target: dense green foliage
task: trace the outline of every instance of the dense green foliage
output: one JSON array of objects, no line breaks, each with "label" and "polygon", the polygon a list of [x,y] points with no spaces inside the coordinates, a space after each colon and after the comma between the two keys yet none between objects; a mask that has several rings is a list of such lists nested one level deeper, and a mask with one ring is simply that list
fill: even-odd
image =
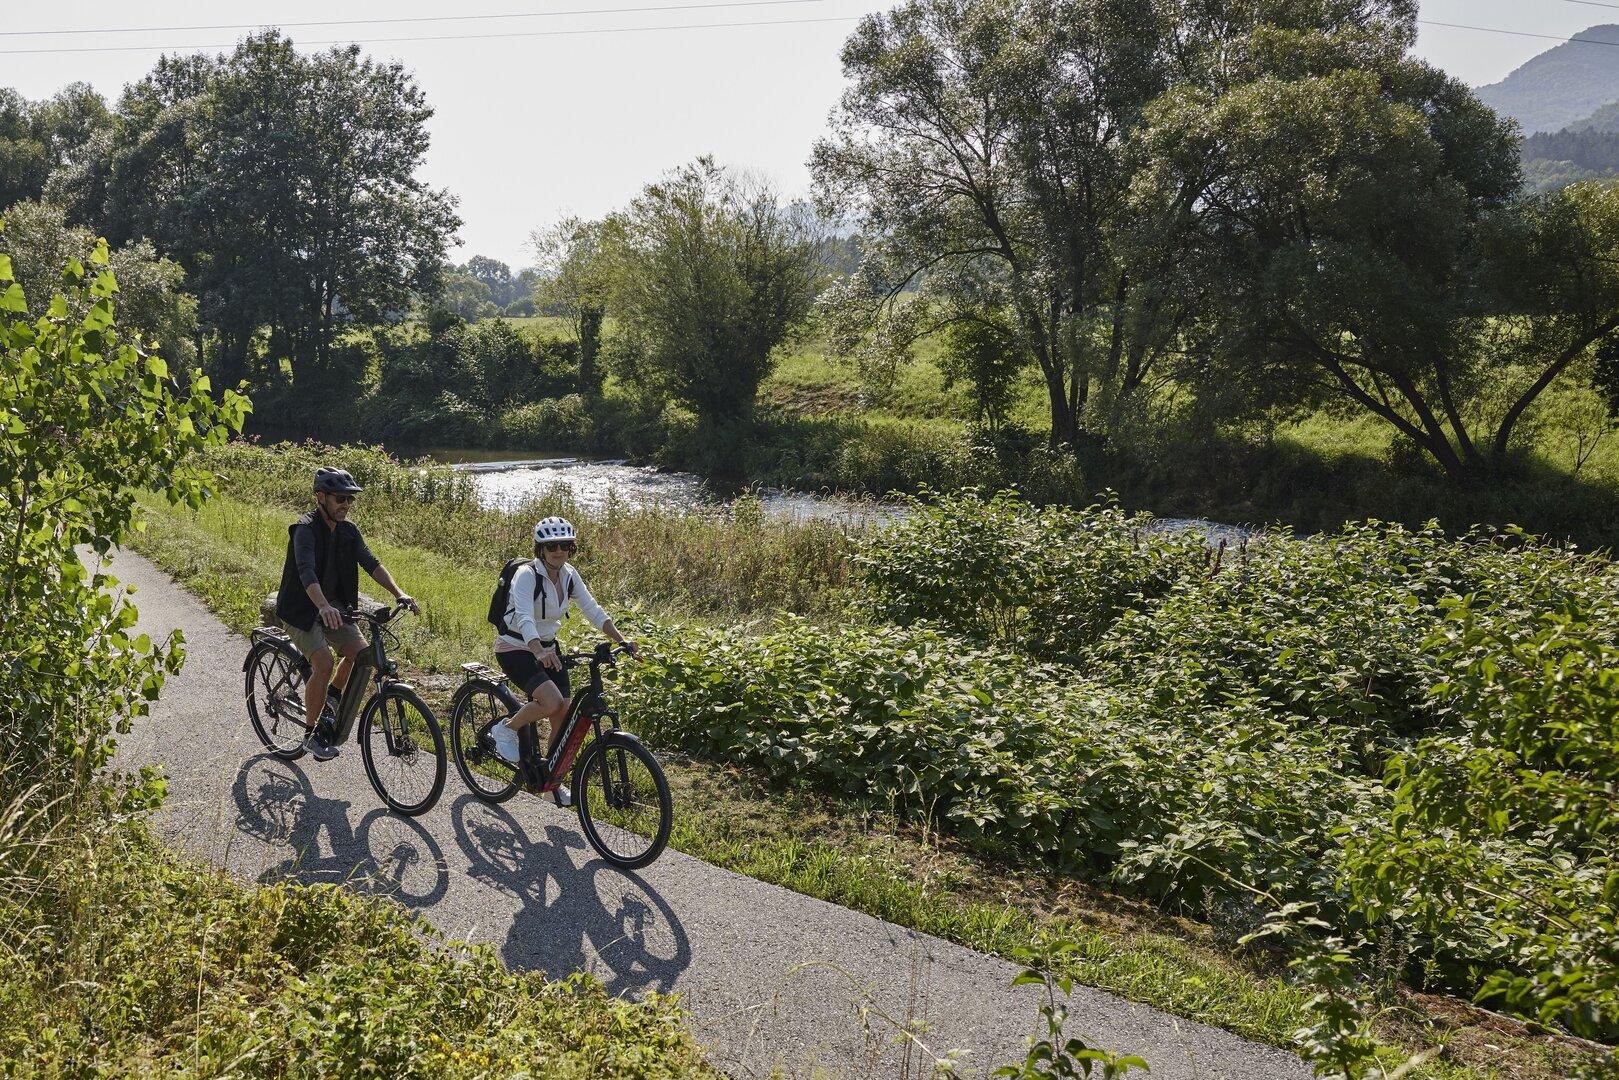
[{"label": "dense green foliage", "polygon": [[95,133],[108,120],[108,111],[102,97],[86,83],[76,82],[65,87],[50,99],[31,103],[9,88],[0,88],[0,213],[22,200],[37,200],[42,194],[53,170],[74,164]]},{"label": "dense green foliage", "polygon": [[613,998],[589,977],[551,983],[536,972],[507,972],[492,948],[450,949],[425,922],[389,902],[333,886],[248,886],[179,858],[129,824],[89,820],[27,849],[26,878],[0,878],[0,941],[7,945],[7,963],[0,967],[0,1057],[14,1075],[98,1076],[115,1067],[119,1076],[224,1075],[267,1078],[377,1075],[426,1078],[534,1074],[577,1078],[712,1077],[672,1004],[656,997],[639,1004]]},{"label": "dense green foliage", "polygon": [[51,795],[83,789],[110,753],[109,732],[142,712],[181,657],[177,640],[159,644],[131,632],[136,616],[107,575],[86,570],[74,550],[80,544],[103,554],[135,525],[135,491],[148,488],[171,501],[199,505],[208,490],[208,475],[192,461],[198,450],[239,428],[246,403],[229,392],[218,406],[205,377],[171,373],[162,357],[137,346],[114,322],[117,282],[103,241],[69,259],[54,297],[28,296],[13,279],[11,257],[0,253],[0,498],[0,735],[9,749],[0,787],[1,800],[35,784]]},{"label": "dense green foliage", "polygon": [[[978,594],[937,589],[910,570],[936,556],[927,547],[948,530],[972,534],[968,501],[953,500],[932,529],[905,526],[867,549],[868,565],[893,559],[896,573],[867,565],[890,596],[918,583],[896,625],[853,625],[817,634],[790,620],[761,638],[718,631],[663,641],[637,681],[642,708],[660,717],[654,734],[703,754],[743,761],[777,776],[908,809],[990,846],[1106,874],[1111,881],[1216,920],[1260,922],[1253,896],[1315,905],[1332,922],[1397,942],[1414,957],[1405,974],[1428,986],[1499,995],[1580,1032],[1613,1039],[1619,1014],[1605,924],[1612,919],[1605,767],[1615,748],[1611,706],[1565,705],[1567,722],[1530,728],[1501,717],[1499,692],[1457,690],[1489,669],[1474,637],[1464,649],[1429,642],[1444,631],[1461,596],[1489,596],[1489,632],[1521,639],[1568,605],[1604,605],[1618,580],[1611,565],[1505,535],[1450,541],[1435,533],[1363,525],[1309,543],[1267,537],[1211,574],[1195,559],[1139,553],[1134,577],[1155,583],[1100,633],[1084,618],[1066,648],[1082,668],[1045,667],[1017,648],[979,646],[913,622],[922,613],[949,624]],[[1107,607],[1121,552],[1118,517],[1105,510],[1092,525],[1103,553],[1094,564],[1076,563],[1048,610]],[[1611,683],[1612,625],[1590,622],[1588,650],[1561,653],[1562,669],[1583,680],[1587,703]],[[1528,698],[1553,692],[1555,670],[1524,664],[1515,693]],[[1506,752],[1526,762],[1508,787],[1486,767]],[[1508,897],[1497,910],[1459,902],[1450,887]],[[1004,498],[986,506],[983,535],[997,535],[1011,507]],[[1574,905],[1591,932],[1562,934]],[[1479,791],[1454,783],[1459,770],[1495,787]],[[1583,796],[1591,811],[1558,818]],[[1472,814],[1476,832],[1455,829]]]},{"label": "dense green foliage", "polygon": [[49,189],[73,214],[117,243],[143,235],[187,270],[202,324],[211,331],[210,370],[224,386],[246,377],[260,385],[285,379],[280,362],[291,361],[291,377],[307,395],[341,389],[345,371],[334,348],[339,330],[355,320],[375,321],[406,308],[414,290],[430,284],[457,223],[451,195],[430,189],[415,175],[428,143],[426,124],[433,112],[403,65],[363,59],[356,45],[305,56],[276,30],[247,37],[229,55],[164,56],[149,75],[126,88],[109,129],[100,132],[76,165],[55,175]]},{"label": "dense green foliage", "polygon": [[601,241],[609,268],[609,305],[620,325],[615,343],[615,366],[630,385],[688,407],[716,437],[733,438],[725,429],[750,415],[761,379],[771,371],[776,347],[809,310],[819,283],[819,255],[804,216],[784,207],[769,187],[730,174],[711,159],[703,158],[648,186],[626,209],[606,220]]},{"label": "dense green foliage", "polygon": [[1159,598],[1186,575],[1208,568],[1212,553],[1199,532],[1155,533],[1151,515],[1128,515],[1111,506],[1077,512],[1057,507],[1035,510],[1008,491],[984,501],[973,495],[946,496],[931,504],[912,504],[914,512],[868,539],[856,557],[865,590],[861,601],[874,616],[904,625],[924,619],[963,634],[1000,645],[1016,647],[1042,659],[1080,663],[1126,610]]},{"label": "dense green foliage", "polygon": [[1553,133],[1537,133],[1525,139],[1522,151],[1526,181],[1538,190],[1545,191],[1556,190],[1581,180],[1611,178],[1619,174],[1619,133],[1591,131],[1581,132],[1567,129]]},{"label": "dense green foliage", "polygon": [[[158,256],[149,241],[140,240],[110,252],[108,267],[118,281],[118,309],[120,326],[186,373],[198,366],[196,300],[184,291],[184,272],[174,261]],[[68,224],[62,208],[25,200],[6,210],[6,229],[0,236],[0,249],[11,257],[14,276],[26,295],[47,298],[60,283],[60,270],[72,258],[93,248],[96,238],[88,229]]]}]

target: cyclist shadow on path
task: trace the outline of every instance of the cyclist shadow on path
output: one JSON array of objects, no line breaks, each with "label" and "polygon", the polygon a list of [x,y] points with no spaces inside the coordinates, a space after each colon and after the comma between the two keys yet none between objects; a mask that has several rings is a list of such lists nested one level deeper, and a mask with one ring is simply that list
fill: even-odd
[{"label": "cyclist shadow on path", "polygon": [[[341,884],[359,892],[390,897],[415,910],[437,903],[449,889],[449,872],[441,847],[419,823],[378,806],[351,826],[348,801],[316,796],[302,767],[263,753],[244,761],[233,787],[238,829],[273,849],[290,847],[293,852],[277,865],[266,867],[257,878],[262,884],[290,880],[306,884]],[[325,855],[320,839],[325,833]]]},{"label": "cyclist shadow on path", "polygon": [[598,858],[576,859],[575,854],[589,850],[577,832],[553,824],[544,828],[545,841],[532,840],[507,810],[465,794],[452,805],[451,815],[457,841],[468,860],[470,874],[520,901],[500,954],[510,969],[540,969],[558,978],[579,970],[596,974],[610,994],[635,997],[651,991],[669,992],[692,961],[689,937],[669,904],[637,874],[616,869]]}]

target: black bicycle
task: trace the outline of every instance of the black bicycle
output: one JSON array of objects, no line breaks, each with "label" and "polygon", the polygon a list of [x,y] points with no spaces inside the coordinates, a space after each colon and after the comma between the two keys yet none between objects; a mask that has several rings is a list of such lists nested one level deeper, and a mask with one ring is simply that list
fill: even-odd
[{"label": "black bicycle", "polygon": [[[652,752],[635,736],[620,729],[617,713],[606,705],[601,671],[628,650],[603,641],[592,652],[563,655],[565,668],[589,663],[589,687],[574,696],[559,739],[549,754],[541,754],[532,723],[519,731],[520,763],[510,764],[497,753],[489,731],[523,705],[501,673],[475,662],[461,665],[466,679],[452,700],[451,742],[458,771],[473,794],[490,803],[503,803],[523,787],[535,794],[552,793],[561,805],[556,790],[572,764],[573,798],[586,839],[605,861],[630,870],[652,863],[667,845],[672,823],[672,799],[665,775]],[[581,746],[592,733],[594,737],[580,753]]]},{"label": "black bicycle", "polygon": [[[388,807],[404,815],[417,816],[429,810],[441,795],[447,771],[444,735],[435,715],[407,683],[399,680],[397,665],[387,657],[383,638],[393,636],[386,625],[408,608],[402,604],[373,610],[355,608],[343,611],[344,622],[365,623],[369,630],[368,646],[361,651],[338,710],[332,742],[341,745],[353,731],[371,784]],[[311,667],[286,635],[273,613],[273,600],[267,600],[261,609],[268,623],[251,631],[252,646],[244,663],[248,712],[255,731],[269,752],[286,761],[296,760],[306,752],[304,689]],[[361,707],[367,668],[374,688]]]}]

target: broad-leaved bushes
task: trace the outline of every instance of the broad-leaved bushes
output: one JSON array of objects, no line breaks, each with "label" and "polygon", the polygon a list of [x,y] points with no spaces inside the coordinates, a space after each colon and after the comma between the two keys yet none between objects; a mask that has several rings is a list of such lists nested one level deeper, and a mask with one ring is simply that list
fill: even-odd
[{"label": "broad-leaved bushes", "polygon": [[1163,594],[1177,582],[1208,567],[1211,555],[1199,532],[1155,532],[1151,514],[1129,514],[1109,504],[1078,511],[1062,507],[1034,508],[1009,491],[985,499],[972,492],[910,502],[910,513],[867,539],[855,558],[866,590],[861,599],[876,617],[905,624],[923,618],[975,638],[1017,648],[1041,659],[1080,662],[1122,613]]}]

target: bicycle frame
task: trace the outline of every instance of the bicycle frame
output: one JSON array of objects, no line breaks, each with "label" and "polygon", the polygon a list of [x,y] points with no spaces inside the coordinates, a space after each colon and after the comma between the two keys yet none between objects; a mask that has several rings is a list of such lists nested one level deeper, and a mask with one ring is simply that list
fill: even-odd
[{"label": "bicycle frame", "polygon": [[[565,716],[562,733],[555,746],[543,759],[545,778],[538,790],[541,794],[552,792],[562,783],[585,741],[592,731],[600,738],[602,721],[607,720],[614,731],[618,730],[617,712],[604,706],[604,688],[600,667],[611,660],[612,646],[604,641],[589,658],[590,683],[583,691],[574,695]],[[462,668],[487,684],[508,710],[508,716],[516,712],[523,704],[504,679],[492,671],[486,676],[479,672],[489,670],[480,665],[468,664]],[[518,732],[523,761],[533,760],[536,750],[535,725],[529,724]],[[577,666],[582,653],[568,658],[569,666]]]},{"label": "bicycle frame", "polygon": [[[410,690],[410,685],[397,678],[397,664],[387,657],[381,627],[387,620],[357,612],[346,614],[345,621],[369,623],[369,640],[356,657],[347,688],[338,707],[332,740],[335,745],[349,740],[364,702],[374,695],[346,692],[364,688],[367,678],[374,682],[377,692],[394,684]],[[256,628],[251,635],[254,641],[270,637],[295,661],[307,681],[310,674],[309,661],[291,645],[291,641],[278,626]],[[384,722],[383,729],[390,751],[394,750],[392,727]]]}]

